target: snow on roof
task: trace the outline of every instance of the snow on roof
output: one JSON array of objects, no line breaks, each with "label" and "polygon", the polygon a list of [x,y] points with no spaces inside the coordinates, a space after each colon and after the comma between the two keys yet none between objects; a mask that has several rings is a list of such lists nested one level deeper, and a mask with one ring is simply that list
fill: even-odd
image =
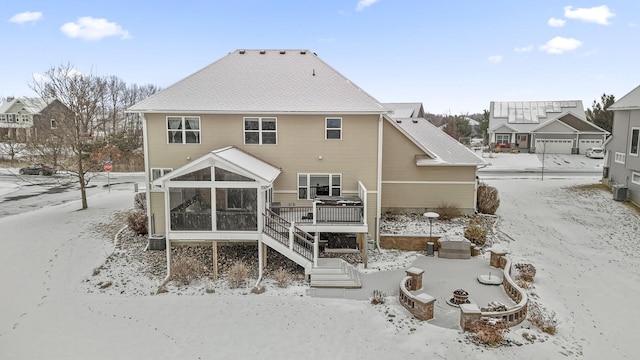
[{"label": "snow on roof", "polygon": [[269,182],[273,182],[280,173],[281,170],[233,146],[232,146],[212,151],[212,153],[225,160],[241,168],[250,173],[252,173]]},{"label": "snow on roof", "polygon": [[629,110],[640,109],[640,85],[616,101],[607,109],[611,110]]},{"label": "snow on roof", "polygon": [[252,112],[257,113],[308,112],[377,113],[385,112],[384,107],[374,98],[331,67],[308,50],[237,50],[154,95],[132,106],[128,111],[151,112],[210,112],[215,113]]},{"label": "snow on roof", "polygon": [[578,100],[568,100],[566,101],[497,101],[491,102],[491,117],[496,118],[506,118],[508,123],[515,124],[539,124],[541,119],[545,119],[552,116],[556,113],[561,113],[569,111],[579,114],[583,114],[582,117],[585,117],[582,101]]},{"label": "snow on roof", "polygon": [[399,129],[417,145],[433,158],[429,159],[425,158],[418,159],[415,163],[419,166],[442,165],[484,165],[485,161],[471,150],[435,126],[427,120],[423,118],[395,118],[388,121]]},{"label": "snow on roof", "polygon": [[[54,98],[45,99],[41,98],[17,98],[9,101],[6,101],[0,105],[0,113],[17,112],[23,109],[32,114],[38,114],[45,108],[55,100]],[[13,108],[18,104],[18,108]]]}]

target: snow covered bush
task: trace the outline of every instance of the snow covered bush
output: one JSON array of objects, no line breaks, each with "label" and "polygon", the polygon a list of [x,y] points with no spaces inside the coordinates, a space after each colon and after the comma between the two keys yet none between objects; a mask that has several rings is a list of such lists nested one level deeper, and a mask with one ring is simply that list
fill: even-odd
[{"label": "snow covered bush", "polygon": [[471,241],[473,243],[477,245],[484,245],[486,242],[487,231],[483,229],[480,225],[476,224],[471,224],[465,228],[464,233],[464,237]]},{"label": "snow covered bush", "polygon": [[478,187],[477,194],[477,208],[480,213],[489,214],[495,214],[500,205],[500,201],[498,191],[495,187],[488,186],[486,183],[480,183]]},{"label": "snow covered bush", "polygon": [[533,325],[537,327],[542,331],[551,335],[555,334],[557,330],[558,321],[555,317],[556,315],[554,311],[549,311],[545,308],[541,307],[539,304],[532,301],[529,301],[527,309],[528,315],[528,319]]},{"label": "snow covered bush", "polygon": [[376,305],[385,303],[386,295],[386,294],[379,290],[373,290],[372,295],[371,304]]},{"label": "snow covered bush", "polygon": [[249,273],[249,269],[247,265],[241,260],[232,265],[228,273],[228,280],[227,278],[228,283],[231,288],[238,288],[244,285],[247,277]]},{"label": "snow covered bush", "polygon": [[142,210],[146,212],[146,193],[142,192],[134,194],[134,208],[137,209]]},{"label": "snow covered bush", "polygon": [[518,274],[517,278],[523,280],[527,282],[533,282],[536,273],[536,269],[532,264],[524,263],[515,264],[515,266],[516,270],[517,268]]},{"label": "snow covered bush", "polygon": [[283,268],[281,268],[273,272],[274,281],[275,280],[278,287],[283,288],[287,288],[291,281],[292,276],[291,275],[288,271]]},{"label": "snow covered bush", "polygon": [[127,223],[130,229],[137,234],[142,235],[148,233],[147,225],[148,219],[145,211],[138,209],[130,212],[127,216]]},{"label": "snow covered bush", "polygon": [[200,273],[204,271],[204,266],[201,262],[196,259],[192,257],[185,257],[176,260],[172,262],[171,267],[171,279],[180,283],[184,285],[189,285],[191,281],[199,277]]},{"label": "snow covered bush", "polygon": [[504,338],[504,335],[508,328],[508,325],[506,321],[500,319],[490,318],[482,318],[472,324],[471,329],[474,333],[475,338],[484,344],[494,346],[501,344]]},{"label": "snow covered bush", "polygon": [[447,202],[441,202],[438,207],[436,211],[439,215],[439,219],[444,220],[449,220],[462,216],[462,214],[459,208],[455,205],[451,203]]}]

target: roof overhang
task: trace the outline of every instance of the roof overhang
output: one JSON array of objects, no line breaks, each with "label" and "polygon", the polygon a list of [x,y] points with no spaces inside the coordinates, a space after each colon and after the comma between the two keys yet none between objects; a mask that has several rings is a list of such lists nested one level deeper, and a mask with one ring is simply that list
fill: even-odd
[{"label": "roof overhang", "polygon": [[215,150],[204,155],[153,181],[151,186],[158,187],[163,187],[166,182],[183,175],[208,167],[216,166],[239,174],[259,182],[262,187],[270,187],[281,172],[281,169],[265,162],[233,146],[229,146],[221,149]]}]

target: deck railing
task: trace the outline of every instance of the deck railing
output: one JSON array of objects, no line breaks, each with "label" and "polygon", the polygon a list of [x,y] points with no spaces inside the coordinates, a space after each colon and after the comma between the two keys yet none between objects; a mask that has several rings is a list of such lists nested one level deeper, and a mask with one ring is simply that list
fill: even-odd
[{"label": "deck railing", "polygon": [[263,212],[264,224],[263,232],[283,245],[287,247],[292,251],[315,264],[317,257],[317,245],[316,247],[314,236],[296,227],[294,223],[288,221],[272,210],[266,209],[264,214]]},{"label": "deck railing", "polygon": [[364,205],[326,205],[314,203],[312,206],[273,206],[270,208],[286,221],[304,224],[334,223],[343,224],[360,224],[364,223]]}]

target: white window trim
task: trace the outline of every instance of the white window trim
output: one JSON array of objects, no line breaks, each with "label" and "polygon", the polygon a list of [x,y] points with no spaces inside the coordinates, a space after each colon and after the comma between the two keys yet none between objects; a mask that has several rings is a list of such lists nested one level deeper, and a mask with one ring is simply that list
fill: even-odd
[{"label": "white window trim", "polygon": [[632,175],[631,179],[634,184],[640,185],[640,173],[636,172],[632,172]]},{"label": "white window trim", "polygon": [[[242,125],[243,127],[243,143],[246,145],[278,145],[278,126],[276,117],[244,117]],[[258,120],[259,126],[258,130],[245,130],[245,124],[247,120]],[[259,137],[258,139],[258,143],[246,143],[246,136],[247,132],[258,133]],[[272,143],[266,143],[268,144],[263,143],[263,133],[275,133],[275,143],[271,144]],[[275,130],[263,130],[262,128],[263,120],[269,120],[269,121],[273,120],[275,123]]]},{"label": "white window trim", "polygon": [[[499,133],[497,134],[496,135],[496,144],[503,144],[510,143],[510,140],[511,136],[512,135],[503,133]],[[507,141],[503,142],[500,142],[499,138],[502,138],[505,137],[507,138]]]},{"label": "white window trim", "polygon": [[55,119],[50,119],[50,128],[52,129],[56,129],[58,128],[57,123]]},{"label": "white window trim", "polygon": [[[331,197],[334,189],[338,189],[341,195],[343,194],[342,177],[342,173],[298,173],[297,176],[297,196],[296,194],[298,200],[314,200],[310,197],[311,191],[311,176],[328,176],[329,180],[329,193]],[[306,188],[306,199],[301,199],[299,195],[301,186],[302,187]],[[300,176],[305,174],[307,181],[307,185],[303,186],[300,185]],[[334,176],[339,176],[339,183],[336,187],[332,182]]]},{"label": "white window trim", "polygon": [[[329,117],[325,118],[325,140],[342,140],[343,120],[341,117]],[[331,120],[340,120],[340,127],[338,128],[329,128],[328,125],[328,121]],[[329,138],[327,133],[331,130],[335,131],[339,131],[340,136],[337,138]]]},{"label": "white window trim", "polygon": [[[153,181],[160,177],[161,177],[173,171],[173,168],[151,168],[150,173],[150,181]],[[160,176],[158,177],[154,177],[153,175],[154,171],[158,171],[160,172]]]},{"label": "white window trim", "polygon": [[[633,156],[638,156],[640,152],[640,127],[632,127],[630,133],[631,135],[629,143],[629,154]],[[631,147],[633,142],[633,133],[636,129],[638,132],[638,137],[636,151],[635,153],[631,151]]]},{"label": "white window trim", "polygon": [[[166,117],[165,124],[166,128],[167,144],[201,144],[202,140],[201,132],[202,126],[201,118],[198,116],[177,116],[171,115]],[[170,142],[170,137],[169,135],[170,131],[182,131],[182,142],[180,143],[174,142]],[[180,118],[182,122],[181,129],[169,129],[169,118]],[[185,122],[185,118],[193,118],[198,120],[198,129],[186,129]],[[186,135],[187,132],[198,132],[198,143],[186,143],[187,138]]]},{"label": "white window trim", "polygon": [[614,157],[614,162],[617,163],[621,164],[625,164],[626,156],[626,154],[624,153],[619,152],[615,152]]}]

